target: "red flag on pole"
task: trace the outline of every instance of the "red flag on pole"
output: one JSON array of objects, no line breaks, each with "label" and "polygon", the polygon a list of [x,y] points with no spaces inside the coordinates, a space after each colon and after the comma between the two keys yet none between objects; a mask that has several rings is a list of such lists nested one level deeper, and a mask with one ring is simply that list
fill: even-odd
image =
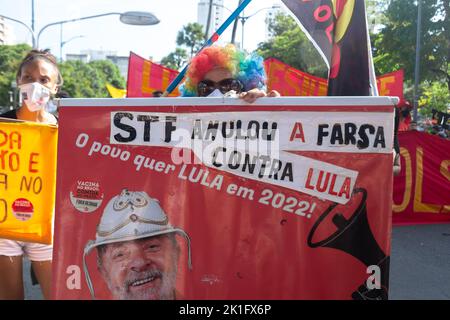
[{"label": "red flag on pole", "polygon": [[[170,69],[141,57],[130,51],[128,76],[127,87],[127,97],[151,97],[154,91],[165,91],[172,80],[178,75],[178,71]],[[174,90],[170,96],[179,96],[178,90]]]}]

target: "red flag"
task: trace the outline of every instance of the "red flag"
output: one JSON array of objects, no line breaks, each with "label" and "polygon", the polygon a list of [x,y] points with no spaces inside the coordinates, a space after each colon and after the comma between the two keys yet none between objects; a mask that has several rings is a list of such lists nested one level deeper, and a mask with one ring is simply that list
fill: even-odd
[{"label": "red flag", "polygon": [[404,73],[403,69],[402,69],[377,77],[377,84],[380,97],[381,96],[396,96],[400,98],[400,101],[404,100],[403,89]]},{"label": "red flag", "polygon": [[[165,91],[171,81],[178,75],[178,71],[170,69],[141,57],[130,51],[128,76],[127,87],[127,97],[151,97],[154,91]],[[170,96],[179,96],[178,90],[174,90]]]}]

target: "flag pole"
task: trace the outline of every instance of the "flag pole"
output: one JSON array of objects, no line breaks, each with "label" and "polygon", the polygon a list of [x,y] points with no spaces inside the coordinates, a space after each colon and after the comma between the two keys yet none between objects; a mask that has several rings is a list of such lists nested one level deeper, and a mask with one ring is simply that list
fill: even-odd
[{"label": "flag pole", "polygon": [[369,25],[368,21],[366,8],[364,9],[365,15],[365,19],[367,34],[368,59],[369,71],[370,94],[370,96],[379,96],[376,77],[374,64],[372,52],[371,42],[369,29]]},{"label": "flag pole", "polygon": [[[197,54],[205,48],[210,46],[219,39],[220,36],[226,29],[239,15],[252,0],[244,0],[228,18],[217,30],[204,44],[201,49],[197,53]],[[163,97],[167,97],[178,85],[184,77],[190,64],[189,62],[173,81],[169,85],[165,92],[164,91]]]},{"label": "flag pole", "polygon": [[422,0],[418,0],[418,13],[417,18],[416,41],[415,64],[414,82],[413,113],[413,121],[417,122],[418,120],[419,85],[420,81],[420,62],[421,40],[422,14]]}]

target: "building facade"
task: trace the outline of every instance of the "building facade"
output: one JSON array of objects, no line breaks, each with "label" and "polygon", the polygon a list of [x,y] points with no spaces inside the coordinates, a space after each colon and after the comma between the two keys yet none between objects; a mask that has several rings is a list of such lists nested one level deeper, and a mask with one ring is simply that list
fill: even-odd
[{"label": "building facade", "polygon": [[[226,10],[223,4],[224,0],[214,0],[211,15],[210,25],[208,34],[208,38],[211,37],[214,32],[220,27],[223,22],[224,18],[224,9]],[[202,25],[205,33],[206,29],[208,18],[209,9],[210,1],[208,0],[200,0],[198,4],[198,11],[197,22]]]},{"label": "building facade", "polygon": [[15,38],[14,40],[14,35],[12,29],[5,21],[6,20],[1,17],[0,18],[0,45],[9,45],[14,44]]},{"label": "building facade", "polygon": [[109,55],[105,57],[107,58],[106,59],[111,61],[112,62],[118,67],[121,74],[124,78],[126,81],[127,79],[128,72],[129,56],[121,56],[113,55]]}]

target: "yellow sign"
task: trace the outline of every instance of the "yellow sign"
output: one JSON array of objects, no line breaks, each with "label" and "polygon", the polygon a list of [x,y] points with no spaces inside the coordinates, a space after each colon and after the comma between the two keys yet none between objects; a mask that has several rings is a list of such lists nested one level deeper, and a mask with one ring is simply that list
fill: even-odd
[{"label": "yellow sign", "polygon": [[0,238],[47,244],[52,244],[52,229],[55,204],[56,177],[57,134],[58,130],[56,126],[40,124],[29,122],[9,121],[0,118]]}]

